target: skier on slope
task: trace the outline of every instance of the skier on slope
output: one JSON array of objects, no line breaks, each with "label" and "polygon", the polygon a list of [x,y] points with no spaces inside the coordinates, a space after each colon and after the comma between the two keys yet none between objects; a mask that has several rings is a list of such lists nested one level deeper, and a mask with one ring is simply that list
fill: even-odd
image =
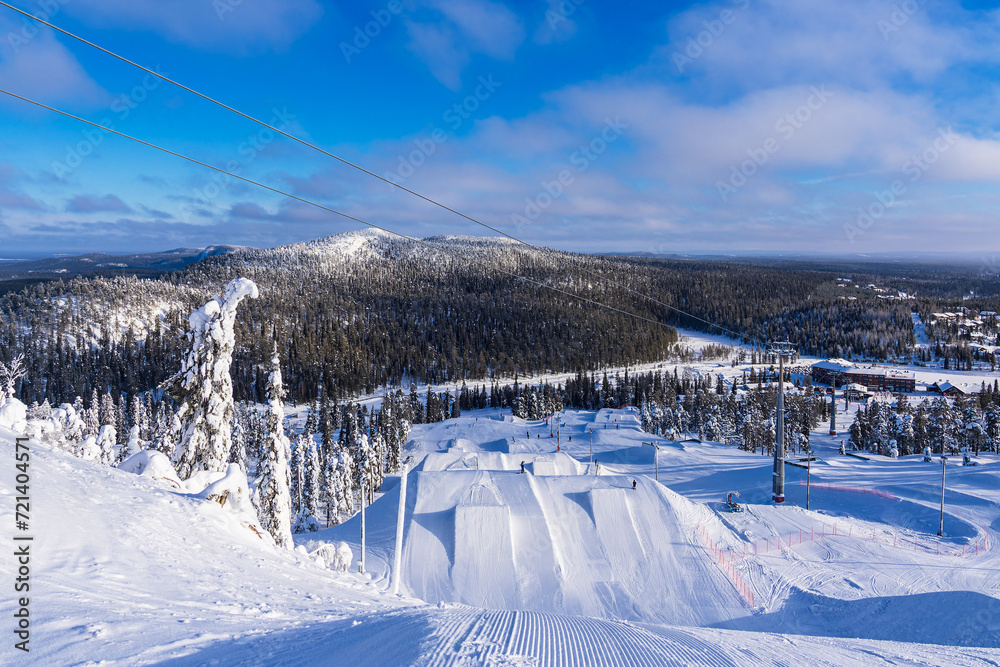
[{"label": "skier on slope", "polygon": [[520,464],[520,474],[524,474],[525,472],[525,461],[522,460]]},{"label": "skier on slope", "polygon": [[632,484],[632,489],[636,491],[636,487],[637,483],[635,479],[633,479]]}]

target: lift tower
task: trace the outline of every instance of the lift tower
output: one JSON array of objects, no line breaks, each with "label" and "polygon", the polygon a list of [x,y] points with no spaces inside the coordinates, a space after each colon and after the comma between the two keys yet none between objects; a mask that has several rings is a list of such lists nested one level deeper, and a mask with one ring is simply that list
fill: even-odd
[{"label": "lift tower", "polygon": [[772,498],[775,503],[783,503],[785,499],[784,488],[784,460],[785,454],[784,431],[784,360],[786,356],[790,357],[795,352],[792,344],[786,341],[770,344],[770,351],[779,356],[779,384],[778,391],[776,439],[774,455]]}]

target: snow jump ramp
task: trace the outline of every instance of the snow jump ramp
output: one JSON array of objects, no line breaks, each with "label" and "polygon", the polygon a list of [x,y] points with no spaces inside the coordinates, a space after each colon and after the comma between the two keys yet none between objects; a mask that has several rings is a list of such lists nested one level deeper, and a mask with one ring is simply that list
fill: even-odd
[{"label": "snow jump ramp", "polygon": [[406,515],[402,583],[407,592],[430,603],[457,602],[484,608],[539,611],[669,624],[708,625],[748,614],[743,601],[694,537],[700,514],[694,504],[650,480],[643,479],[634,491],[629,477],[539,476],[508,471],[450,470],[445,472],[412,472],[413,498]]}]

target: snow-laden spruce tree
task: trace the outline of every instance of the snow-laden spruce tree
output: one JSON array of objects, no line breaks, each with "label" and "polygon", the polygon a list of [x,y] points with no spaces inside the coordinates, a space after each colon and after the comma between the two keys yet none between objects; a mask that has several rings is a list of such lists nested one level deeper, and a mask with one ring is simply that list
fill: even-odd
[{"label": "snow-laden spruce tree", "polygon": [[309,436],[304,469],[302,513],[308,516],[316,516],[318,513],[322,471],[321,466],[318,447]]},{"label": "snow-laden spruce tree", "polygon": [[238,405],[235,408],[231,429],[231,447],[228,462],[237,464],[245,474],[248,473],[248,458],[246,441],[248,436],[246,423],[247,422],[245,409]]},{"label": "snow-laden spruce tree", "polygon": [[27,373],[23,354],[18,354],[8,363],[0,362],[0,406],[3,406],[9,399],[14,399],[17,393],[17,387],[19,382]]},{"label": "snow-laden spruce tree", "polygon": [[172,456],[179,478],[185,479],[198,470],[225,472],[231,448],[231,424],[233,412],[233,390],[230,367],[235,346],[234,324],[238,305],[244,297],[258,298],[258,289],[250,279],[240,278],[232,281],[227,285],[222,298],[215,297],[188,317],[190,350],[183,362],[181,371],[162,385],[178,403],[176,415],[181,423],[181,434]]},{"label": "snow-laden spruce tree", "polygon": [[265,421],[265,436],[262,446],[261,458],[258,465],[259,474],[256,490],[258,512],[261,526],[270,533],[279,547],[292,548],[290,478],[289,462],[290,448],[283,424],[284,414],[283,402],[285,395],[277,351],[272,356],[272,369],[267,382],[267,396],[269,403]]},{"label": "snow-laden spruce tree", "polygon": [[100,453],[99,461],[106,465],[114,465],[117,453],[115,448],[117,439],[116,428],[109,424],[101,426],[99,432],[96,443]]}]

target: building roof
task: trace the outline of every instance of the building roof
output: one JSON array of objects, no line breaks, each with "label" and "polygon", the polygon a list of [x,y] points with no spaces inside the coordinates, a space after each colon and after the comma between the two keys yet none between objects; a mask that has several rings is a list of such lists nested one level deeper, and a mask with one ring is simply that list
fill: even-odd
[{"label": "building roof", "polygon": [[840,372],[845,372],[854,368],[854,365],[850,362],[843,359],[829,359],[829,360],[818,362],[811,367],[826,370]]}]

